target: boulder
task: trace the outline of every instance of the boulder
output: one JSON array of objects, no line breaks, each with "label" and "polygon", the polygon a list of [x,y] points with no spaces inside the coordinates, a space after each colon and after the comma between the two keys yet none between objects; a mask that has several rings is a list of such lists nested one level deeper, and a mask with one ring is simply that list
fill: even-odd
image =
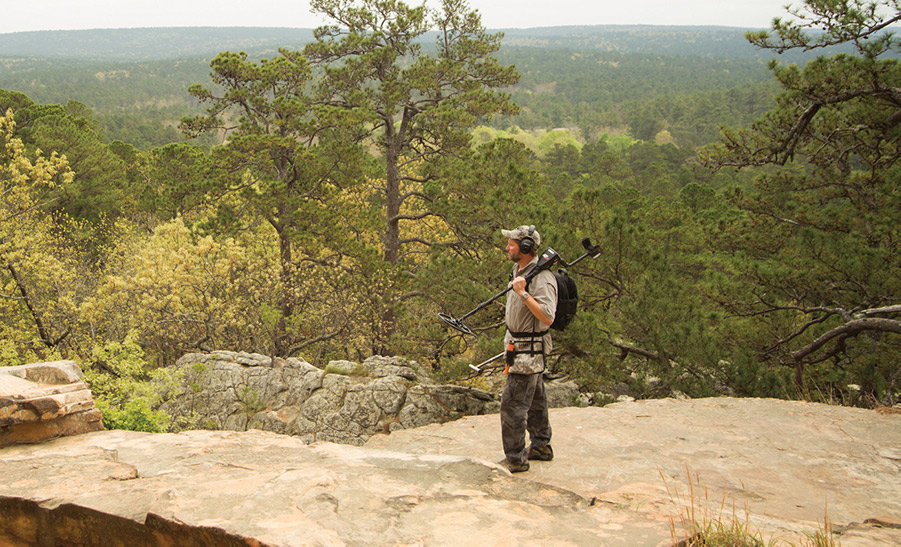
[{"label": "boulder", "polygon": [[59,361],[18,366],[0,367],[0,446],[22,443],[34,443],[57,437],[102,430],[101,414],[95,407],[91,393],[78,366],[72,361]]},{"label": "boulder", "polygon": [[575,406],[584,406],[584,402],[578,386],[573,380],[566,378],[551,379],[545,383],[547,399],[549,408],[559,408]]}]

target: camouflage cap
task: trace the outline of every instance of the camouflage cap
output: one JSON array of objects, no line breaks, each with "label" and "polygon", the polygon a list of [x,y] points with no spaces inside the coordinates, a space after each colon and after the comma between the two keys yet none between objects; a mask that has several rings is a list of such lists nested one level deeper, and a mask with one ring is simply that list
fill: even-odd
[{"label": "camouflage cap", "polygon": [[511,230],[501,230],[504,237],[518,241],[519,241],[528,236],[533,240],[536,248],[540,247],[541,238],[534,226],[529,226],[523,225]]}]

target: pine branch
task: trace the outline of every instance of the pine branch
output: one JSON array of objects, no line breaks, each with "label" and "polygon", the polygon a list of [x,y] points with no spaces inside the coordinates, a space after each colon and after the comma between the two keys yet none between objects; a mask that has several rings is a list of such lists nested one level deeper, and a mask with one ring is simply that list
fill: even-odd
[{"label": "pine branch", "polygon": [[790,354],[796,362],[799,362],[819,349],[832,340],[838,337],[845,338],[858,335],[863,332],[868,331],[888,332],[901,334],[901,321],[883,318],[864,318],[860,319],[855,319],[828,331],[806,346]]}]

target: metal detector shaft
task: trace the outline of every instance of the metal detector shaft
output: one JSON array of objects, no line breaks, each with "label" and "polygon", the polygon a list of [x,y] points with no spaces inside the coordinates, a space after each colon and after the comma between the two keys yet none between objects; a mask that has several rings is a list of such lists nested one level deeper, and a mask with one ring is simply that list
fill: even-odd
[{"label": "metal detector shaft", "polygon": [[592,245],[592,244],[589,238],[584,238],[582,241],[583,248],[585,248],[587,252],[572,262],[568,263],[560,257],[559,261],[566,267],[571,267],[590,255],[593,259],[597,259],[600,255],[600,245]]},{"label": "metal detector shaft", "polygon": [[[600,245],[592,245],[589,238],[584,238],[581,243],[587,252],[569,264],[552,248],[548,248],[539,258],[537,265],[525,276],[525,280],[528,282],[542,271],[549,269],[553,265],[558,262],[569,268],[589,256],[595,259],[600,256]],[[511,290],[513,285],[508,285],[504,290],[495,295],[490,299],[480,304],[474,309],[458,319],[460,322],[484,308]]]},{"label": "metal detector shaft", "polygon": [[477,372],[481,372],[481,367],[491,363],[500,359],[505,356],[505,352],[501,352],[500,354],[494,356],[483,362],[478,365],[474,365],[470,364],[469,367]]},{"label": "metal detector shaft", "polygon": [[[525,277],[525,281],[529,281],[542,271],[549,269],[555,263],[559,262],[567,267],[571,267],[590,255],[594,260],[600,256],[600,246],[592,244],[589,238],[584,238],[581,243],[587,252],[574,261],[569,263],[562,259],[554,249],[550,248],[543,252],[539,258],[537,265]],[[498,293],[489,299],[481,303],[475,308],[459,318],[455,318],[445,313],[439,313],[437,317],[448,326],[457,330],[465,334],[473,334],[473,331],[463,323],[463,320],[483,309],[512,289],[512,285],[508,285],[504,290]]]},{"label": "metal detector shaft", "polygon": [[[528,282],[542,271],[547,269],[561,258],[553,249],[550,248],[543,253],[539,259],[538,264],[525,276],[525,280]],[[483,309],[499,298],[504,295],[512,289],[512,284],[508,284],[506,288],[489,299],[481,303],[474,309],[459,318],[461,322],[468,317]]]},{"label": "metal detector shaft", "polygon": [[465,314],[457,320],[461,322],[465,319],[483,309],[499,298],[503,296],[512,289],[512,285],[506,288],[489,299],[481,303],[475,308],[469,312]]},{"label": "metal detector shaft", "polygon": [[[480,304],[472,310],[459,318],[455,318],[445,313],[439,313],[438,317],[448,326],[455,329],[464,334],[474,334],[472,330],[463,322],[465,319],[483,309],[512,289],[512,285],[508,285],[505,289]],[[548,268],[559,259],[559,255],[552,249],[548,249],[539,260],[537,266],[530,271],[524,278],[528,281],[530,280],[541,271]]]}]

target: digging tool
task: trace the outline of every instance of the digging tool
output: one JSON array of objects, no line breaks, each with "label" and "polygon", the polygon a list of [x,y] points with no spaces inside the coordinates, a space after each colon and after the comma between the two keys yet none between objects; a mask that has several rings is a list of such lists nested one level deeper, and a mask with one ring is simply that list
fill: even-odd
[{"label": "digging tool", "polygon": [[[573,266],[590,255],[594,260],[600,256],[600,246],[592,244],[589,237],[582,240],[582,245],[586,252],[581,256],[569,264],[560,257],[558,253],[551,248],[549,248],[541,254],[536,266],[525,277],[527,282],[543,270],[548,269],[554,264],[558,262],[567,267]],[[438,318],[448,326],[464,334],[473,335],[473,331],[462,322],[467,318],[483,309],[512,289],[512,285],[508,285],[505,289],[484,302],[480,303],[477,307],[459,318],[455,318],[445,313],[438,313]]]}]

